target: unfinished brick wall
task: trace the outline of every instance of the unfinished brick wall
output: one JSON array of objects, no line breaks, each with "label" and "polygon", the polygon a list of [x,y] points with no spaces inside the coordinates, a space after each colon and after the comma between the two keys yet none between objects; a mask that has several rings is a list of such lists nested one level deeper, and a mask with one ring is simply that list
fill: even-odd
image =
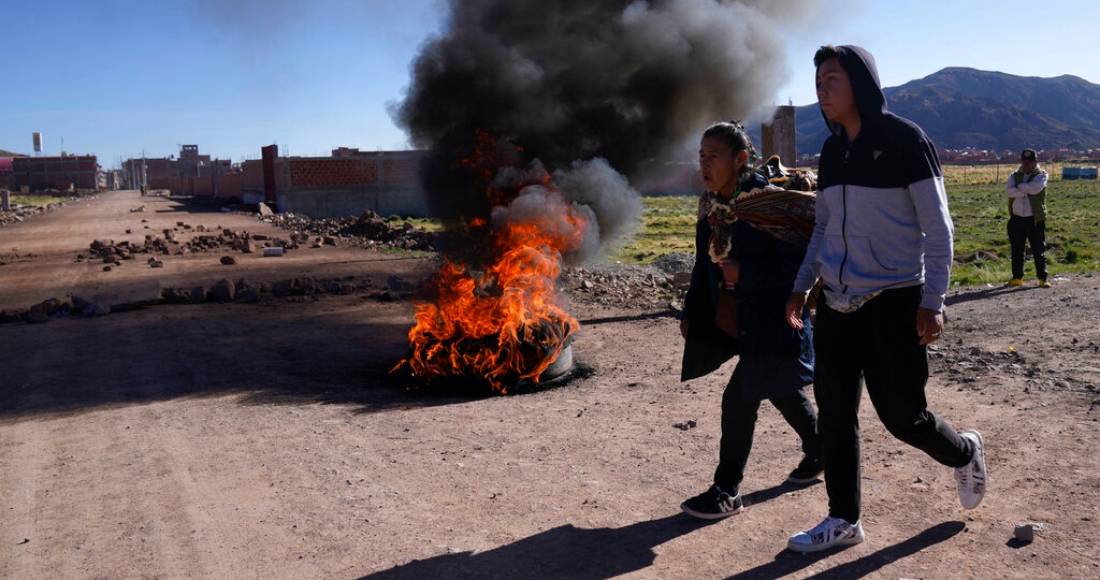
[{"label": "unfinished brick wall", "polygon": [[35,191],[51,189],[66,190],[73,186],[77,189],[94,190],[98,188],[98,165],[96,155],[86,156],[42,157],[12,157],[12,189],[20,190],[25,187],[30,191]]},{"label": "unfinished brick wall", "polygon": [[379,183],[379,163],[377,159],[363,158],[287,158],[290,186],[297,187],[339,186],[374,185]]},{"label": "unfinished brick wall", "polygon": [[217,190],[214,196],[218,198],[235,199],[242,199],[243,195],[244,173],[230,173],[217,176]]},{"label": "unfinished brick wall", "polygon": [[419,177],[420,165],[423,154],[419,154],[412,155],[403,155],[399,157],[389,157],[384,160],[384,171],[386,183],[395,184],[419,184]]}]

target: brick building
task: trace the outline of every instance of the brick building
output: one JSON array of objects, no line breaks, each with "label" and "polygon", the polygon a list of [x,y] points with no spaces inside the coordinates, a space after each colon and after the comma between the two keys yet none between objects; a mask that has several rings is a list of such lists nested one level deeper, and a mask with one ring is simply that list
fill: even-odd
[{"label": "brick building", "polygon": [[211,159],[210,155],[203,155],[199,153],[198,145],[182,145],[179,157],[128,159],[122,163],[122,174],[127,185],[134,190],[144,184],[154,190],[168,190],[176,194],[204,196],[214,195],[218,189],[219,177],[235,171],[230,160]]},{"label": "brick building", "polygon": [[[274,148],[265,148],[265,159],[245,161],[241,166],[240,196],[232,195],[230,187],[218,183],[219,197],[237,197],[245,203],[274,202],[281,212],[299,213],[312,217],[334,217],[360,214],[367,208],[383,216],[395,215],[421,217],[427,216],[427,205],[419,180],[419,167],[425,151],[395,151],[361,152],[357,149],[341,148],[333,150],[333,157],[274,157]],[[267,160],[273,169],[266,180],[263,166]]]},{"label": "brick building", "polygon": [[99,183],[99,166],[95,155],[67,155],[59,156],[11,157],[11,173],[9,179],[12,190],[30,192],[48,190],[68,191],[73,190],[97,191]]},{"label": "brick building", "polygon": [[10,190],[15,188],[12,178],[13,157],[7,156],[0,156],[0,189]]}]

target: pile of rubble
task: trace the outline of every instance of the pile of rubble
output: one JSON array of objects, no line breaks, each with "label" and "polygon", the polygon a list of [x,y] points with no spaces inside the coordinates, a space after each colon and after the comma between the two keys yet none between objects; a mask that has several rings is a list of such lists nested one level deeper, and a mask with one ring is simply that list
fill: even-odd
[{"label": "pile of rubble", "polygon": [[[162,267],[163,263],[157,256],[194,254],[229,250],[244,253],[259,253],[268,248],[278,248],[282,251],[296,249],[311,242],[312,235],[295,232],[285,238],[219,228],[209,230],[201,225],[195,227],[178,221],[176,227],[163,229],[162,235],[146,234],[143,243],[135,244],[125,240],[117,242],[111,239],[94,240],[89,246],[89,251],[76,254],[76,261],[81,262],[94,260],[103,261],[105,270],[110,270],[112,265],[121,265],[122,261],[134,259],[140,254],[147,254],[151,256],[147,261],[151,267]],[[319,237],[312,241],[312,248],[324,245],[336,245],[336,240],[328,237]],[[235,259],[226,255],[221,261],[228,264],[235,263]],[[186,239],[180,236],[181,232],[188,232],[193,235]]]},{"label": "pile of rubble", "polygon": [[[58,203],[51,203],[44,206],[34,206],[12,203],[10,210],[6,211],[0,209],[0,228],[13,223],[18,223],[30,218],[50,212],[65,206],[68,202],[60,202]],[[73,201],[77,201],[80,198],[74,198]]]},{"label": "pile of rubble", "polygon": [[651,266],[637,266],[617,264],[605,264],[565,268],[560,281],[573,300],[586,303],[644,309],[666,309],[678,311],[682,308],[683,299],[690,284],[691,271],[694,265],[694,256],[686,253],[674,253],[658,258]]},{"label": "pile of rubble", "polygon": [[55,298],[48,299],[27,309],[0,310],[0,323],[26,322],[31,323],[43,323],[54,317],[75,316],[95,317],[102,316],[108,313],[110,309],[74,295],[71,301],[65,301]]},{"label": "pile of rubble", "polygon": [[371,210],[367,210],[358,217],[326,218],[313,218],[291,213],[285,213],[262,215],[261,220],[283,229],[302,234],[317,236],[332,240],[338,245],[368,248],[393,248],[409,250],[433,251],[436,235],[407,221],[395,226]]}]

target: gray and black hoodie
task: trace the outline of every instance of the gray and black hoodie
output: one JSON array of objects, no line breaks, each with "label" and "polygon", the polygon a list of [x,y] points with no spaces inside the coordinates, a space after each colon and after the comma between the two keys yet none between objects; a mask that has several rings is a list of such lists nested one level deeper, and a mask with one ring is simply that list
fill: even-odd
[{"label": "gray and black hoodie", "polygon": [[941,166],[933,144],[918,125],[888,112],[872,54],[858,46],[840,46],[841,64],[848,73],[863,126],[855,140],[850,140],[841,126],[829,124],[833,134],[824,142],[820,160],[815,229],[793,289],[807,293],[819,276],[830,290],[849,295],[866,295],[884,290],[925,284],[921,306],[941,312],[949,280],[953,251],[953,226],[949,213]]}]

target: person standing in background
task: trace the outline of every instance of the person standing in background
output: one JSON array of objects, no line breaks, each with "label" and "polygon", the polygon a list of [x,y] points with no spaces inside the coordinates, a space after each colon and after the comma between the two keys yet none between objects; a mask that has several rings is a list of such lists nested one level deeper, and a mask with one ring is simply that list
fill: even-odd
[{"label": "person standing in background", "polygon": [[1050,288],[1045,258],[1046,244],[1045,240],[1046,192],[1049,174],[1038,165],[1036,151],[1032,149],[1024,149],[1021,155],[1021,164],[1018,170],[1009,176],[1006,189],[1010,215],[1007,228],[1011,249],[1011,259],[1012,277],[1007,286],[1014,287],[1023,285],[1024,269],[1025,242],[1031,246],[1039,288]]}]

